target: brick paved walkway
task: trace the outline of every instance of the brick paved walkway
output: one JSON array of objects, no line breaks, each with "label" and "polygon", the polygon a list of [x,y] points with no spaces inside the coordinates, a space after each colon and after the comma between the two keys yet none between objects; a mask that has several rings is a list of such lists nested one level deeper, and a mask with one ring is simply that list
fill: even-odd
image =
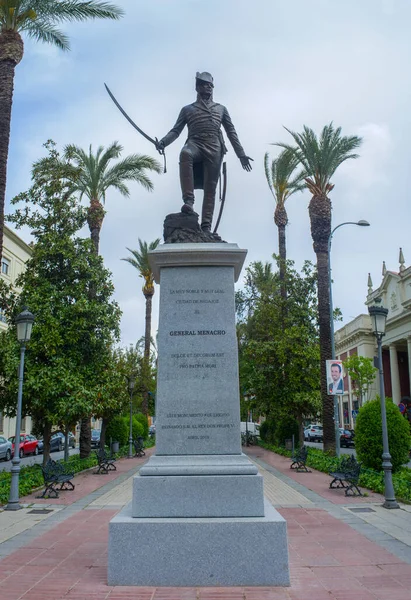
[{"label": "brick paved walkway", "polygon": [[268,464],[288,477],[301,484],[330,502],[334,504],[363,504],[379,502],[383,502],[384,498],[379,494],[366,490],[361,490],[369,495],[364,497],[349,497],[345,496],[344,489],[328,489],[331,479],[328,474],[314,470],[310,473],[298,472],[290,469],[290,458],[275,454],[257,446],[250,446],[247,450],[247,454],[252,458],[261,458]]},{"label": "brick paved walkway", "polygon": [[[325,474],[294,474],[303,476],[308,498],[304,502],[304,488],[300,487],[297,496],[291,486],[287,495],[286,479],[281,480],[280,498],[282,505],[279,510],[287,521],[290,558],[291,584],[289,588],[178,588],[108,587],[106,582],[108,523],[119,507],[108,508],[116,497],[115,490],[119,490],[118,499],[123,494],[126,502],[126,488],[124,476],[118,475],[119,485],[111,490],[103,489],[100,500],[109,504],[99,509],[95,500],[96,492],[90,494],[92,501],[83,498],[83,506],[73,514],[70,507],[59,509],[59,516],[68,511],[69,516],[16,551],[0,561],[0,600],[129,600],[311,600],[411,600],[411,566],[327,511],[316,506],[312,489],[322,498],[325,492],[318,475],[325,477],[322,482],[330,480]],[[275,492],[277,478],[270,471],[270,465],[290,476],[289,462],[260,449],[252,449],[251,453],[265,470],[265,484]],[[100,479],[96,476],[84,474],[84,491],[89,484],[87,478]],[[303,506],[294,507],[296,501],[307,503]],[[119,461],[119,472],[127,466],[120,466],[124,461]]]}]

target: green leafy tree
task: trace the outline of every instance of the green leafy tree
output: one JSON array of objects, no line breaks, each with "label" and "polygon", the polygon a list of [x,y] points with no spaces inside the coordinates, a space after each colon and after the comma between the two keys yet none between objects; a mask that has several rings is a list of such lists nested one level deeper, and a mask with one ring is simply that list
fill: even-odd
[{"label": "green leafy tree", "polygon": [[[101,145],[93,155],[91,144],[88,153],[76,145],[68,145],[65,149],[65,159],[75,166],[73,181],[74,190],[80,194],[81,199],[84,195],[89,201],[87,220],[96,254],[99,254],[100,233],[105,213],[104,207],[107,191],[113,188],[126,198],[131,195],[126,183],[134,181],[140,184],[148,191],[153,191],[153,185],[146,172],[151,170],[160,174],[162,170],[158,161],[148,156],[135,154],[128,156],[111,165],[114,160],[120,159],[123,148],[118,142],[114,142],[106,149]],[[80,170],[80,178],[76,173]]]},{"label": "green leafy tree", "polygon": [[[359,459],[365,466],[378,471],[382,471],[382,456],[383,452],[382,429],[382,423],[380,399],[378,396],[376,399],[366,402],[360,410],[356,422],[356,433],[355,442],[357,455]],[[398,408],[389,397],[385,401],[386,408],[388,439],[393,471],[397,470],[409,460],[409,451],[411,442],[410,429],[407,421],[400,412]]]},{"label": "green leafy tree", "polygon": [[342,362],[351,380],[352,385],[359,402],[359,407],[361,407],[368,398],[369,388],[374,383],[377,370],[374,366],[371,358],[356,355],[352,355]]},{"label": "green leafy tree", "polygon": [[[287,270],[286,275],[288,284],[287,311],[283,311],[283,299],[281,295],[281,284],[278,272],[274,273],[268,266],[261,263],[253,263],[247,270],[245,288],[236,296],[238,325],[240,378],[241,389],[251,391],[252,403],[249,407],[261,414],[276,421],[286,414],[291,414],[298,420],[301,440],[303,436],[303,423],[305,416],[318,413],[319,369],[319,349],[316,304],[316,274],[309,262],[304,264],[302,275],[293,269],[291,261],[287,261]],[[286,315],[284,325],[280,318],[282,314]]]},{"label": "green leafy tree", "polygon": [[155,291],[154,280],[154,276],[148,260],[148,253],[156,248],[160,242],[159,238],[148,244],[138,238],[139,250],[126,249],[133,255],[127,258],[122,259],[130,264],[137,269],[139,276],[144,279],[144,283],[142,291],[146,301],[145,320],[144,350],[143,373],[143,384],[144,388],[143,395],[143,411],[146,416],[148,413],[148,397],[149,387],[148,382],[151,377],[150,364],[151,331],[152,309],[152,301]]},{"label": "green leafy tree", "polygon": [[286,249],[286,227],[288,223],[288,217],[285,205],[287,199],[295,193],[304,189],[305,185],[304,179],[305,175],[304,170],[296,174],[296,169],[299,163],[294,154],[287,150],[283,150],[278,157],[272,160],[270,165],[270,158],[268,153],[265,154],[264,161],[265,174],[269,188],[274,198],[276,206],[274,214],[274,221],[278,231],[279,265],[279,274],[281,285],[281,292],[284,299],[286,295],[285,273]]},{"label": "green leafy tree", "polygon": [[[14,319],[25,304],[35,313],[35,322],[26,361],[23,412],[33,416],[38,423],[42,423],[45,442],[45,461],[48,454],[48,442],[52,424],[70,425],[86,414],[92,414],[95,398],[104,383],[112,345],[118,340],[121,311],[112,297],[114,291],[110,274],[103,266],[101,258],[94,253],[91,241],[78,238],[77,233],[85,223],[86,214],[71,194],[71,184],[66,177],[67,173],[53,144],[49,142],[47,166],[41,172],[34,170],[32,187],[12,200],[13,205],[24,204],[23,208],[18,208],[8,219],[18,228],[25,226],[30,228],[35,239],[32,256],[27,263],[26,271],[20,275],[15,284],[22,289],[19,296],[4,284],[0,291],[0,302],[11,326],[2,335],[0,349],[3,377],[0,381],[0,405],[9,414],[14,414],[17,389],[16,362],[18,355]],[[92,300],[89,293],[91,285],[96,291]]]},{"label": "green leafy tree", "polygon": [[[150,191],[154,188],[146,173],[147,169],[162,172],[159,163],[151,157],[140,155],[131,155],[118,161],[112,165],[113,160],[120,159],[123,148],[118,142],[114,142],[105,150],[101,145],[93,155],[91,144],[88,153],[76,145],[67,145],[60,163],[72,185],[69,191],[79,194],[80,200],[84,195],[89,201],[87,212],[87,220],[95,254],[99,254],[100,233],[105,214],[103,206],[108,190],[114,188],[127,198],[131,194],[125,182],[136,181]],[[87,415],[81,420],[80,439],[80,449],[87,455],[91,452],[91,427],[90,420]],[[41,174],[48,169],[47,159],[42,159],[35,164],[35,172]],[[96,292],[92,285],[89,292],[92,300]]]},{"label": "green leafy tree", "polygon": [[295,146],[281,143],[277,145],[291,152],[302,166],[307,175],[305,179],[307,187],[312,195],[309,205],[309,212],[314,251],[317,258],[318,288],[318,306],[321,361],[321,391],[323,410],[324,444],[325,451],[335,452],[335,435],[333,398],[328,394],[326,376],[326,360],[331,359],[331,334],[329,292],[328,255],[328,241],[331,231],[331,202],[328,196],[334,187],[331,180],[337,169],[344,161],[359,157],[354,151],[360,146],[362,139],[356,136],[341,136],[341,127],[335,128],[332,123],[324,127],[318,138],[313,130],[304,125],[302,134],[287,130],[295,141]]},{"label": "green leafy tree", "polygon": [[123,15],[123,11],[114,5],[107,2],[102,2],[94,0],[0,0],[0,258],[3,250],[3,232],[7,166],[10,132],[15,68],[23,58],[24,46],[21,34],[26,35],[38,42],[43,42],[51,44],[63,50],[70,50],[69,40],[57,27],[60,23],[86,20],[99,18],[106,19],[118,19]]}]

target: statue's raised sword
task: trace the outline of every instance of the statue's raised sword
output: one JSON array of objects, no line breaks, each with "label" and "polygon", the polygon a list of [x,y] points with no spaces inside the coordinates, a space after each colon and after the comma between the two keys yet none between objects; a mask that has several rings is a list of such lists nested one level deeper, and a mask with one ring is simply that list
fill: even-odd
[{"label": "statue's raised sword", "polygon": [[158,147],[158,138],[153,138],[148,135],[139,127],[134,122],[128,115],[121,106],[118,102],[115,97],[110,90],[108,86],[104,83],[106,89],[110,97],[116,106],[127,120],[142,136],[152,143],[163,157],[164,161],[164,173],[168,172],[167,171],[166,166],[166,157],[164,149]]}]

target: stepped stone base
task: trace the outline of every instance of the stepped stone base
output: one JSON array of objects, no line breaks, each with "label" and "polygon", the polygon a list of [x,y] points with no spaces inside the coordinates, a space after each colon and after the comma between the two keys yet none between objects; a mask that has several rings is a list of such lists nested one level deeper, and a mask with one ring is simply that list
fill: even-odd
[{"label": "stepped stone base", "polygon": [[123,586],[289,586],[289,576],[286,522],[270,504],[265,502],[265,517],[221,518],[151,518],[147,519],[133,518],[131,503],[112,519],[109,526],[108,585]]}]

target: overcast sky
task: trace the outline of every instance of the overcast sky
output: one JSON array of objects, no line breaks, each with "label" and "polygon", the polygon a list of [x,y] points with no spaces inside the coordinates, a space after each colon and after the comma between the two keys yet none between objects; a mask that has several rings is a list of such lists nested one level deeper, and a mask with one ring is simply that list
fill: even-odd
[{"label": "overcast sky", "polygon": [[[117,0],[127,13],[119,22],[91,22],[63,27],[73,46],[69,53],[26,40],[24,60],[16,69],[7,195],[9,199],[29,186],[31,163],[43,154],[42,144],[51,137],[61,147],[69,142],[85,147],[120,141],[127,153],[156,154],[154,147],[133,130],[108,98],[102,82],[106,82],[133,119],[151,136],[161,137],[173,126],[181,106],[195,101],[194,80],[196,71],[211,71],[215,80],[214,100],[227,106],[246,153],[255,159],[251,174],[244,171],[230,146],[226,156],[228,172],[227,201],[219,232],[224,239],[248,250],[247,262],[270,260],[273,252],[278,252],[277,231],[273,221],[274,203],[264,176],[263,153],[279,153],[270,143],[290,140],[283,126],[299,131],[305,123],[317,132],[330,121],[343,127],[343,134],[364,137],[359,160],[346,162],[334,177],[335,188],[332,193],[333,227],[345,221],[369,220],[371,228],[347,226],[336,231],[332,251],[334,305],[341,307],[345,323],[366,310],[367,276],[370,271],[375,287],[379,286],[383,259],[390,270],[398,271],[399,246],[403,248],[407,267],[411,263],[410,214],[410,114],[411,2],[407,0],[258,0]],[[144,333],[144,300],[135,268],[120,259],[129,255],[125,247],[138,248],[138,237],[149,242],[161,236],[164,215],[180,210],[181,198],[178,175],[178,154],[185,140],[185,132],[167,149],[168,173],[152,176],[156,191],[149,193],[134,183],[128,200],[111,190],[106,199],[106,215],[101,235],[101,250],[107,267],[112,271],[117,299],[123,311],[122,344],[135,343]],[[309,192],[288,199],[287,253],[299,269],[305,259],[314,261],[308,214]],[[154,328],[157,320],[158,287],[154,299]]]}]

